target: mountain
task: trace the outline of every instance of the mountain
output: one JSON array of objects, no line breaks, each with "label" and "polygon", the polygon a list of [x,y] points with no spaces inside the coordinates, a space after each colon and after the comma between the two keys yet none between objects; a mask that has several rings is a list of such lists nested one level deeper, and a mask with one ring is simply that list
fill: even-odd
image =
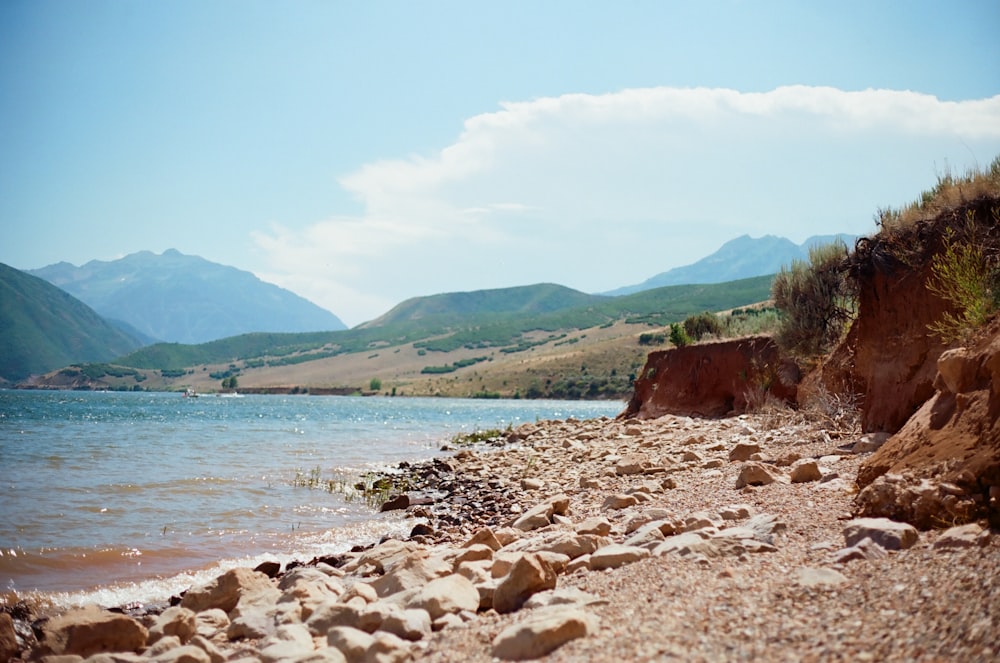
[{"label": "mountain", "polygon": [[614,296],[630,294],[668,285],[707,283],[718,283],[776,273],[784,266],[790,265],[793,260],[807,260],[809,247],[839,240],[852,247],[855,240],[855,236],[844,234],[811,237],[798,246],[786,238],[769,235],[759,238],[743,235],[727,242],[714,253],[692,264],[672,269],[654,276],[640,284],[620,288],[603,294]]},{"label": "mountain", "polygon": [[50,282],[80,299],[106,318],[124,323],[146,336],[168,342],[199,343],[251,332],[302,332],[346,329],[344,323],[330,312],[289,291],[261,281],[251,273],[215,263],[171,249],[159,255],[146,251],[135,253],[114,261],[91,261],[80,267],[63,262],[28,272]]},{"label": "mountain", "polygon": [[532,314],[546,313],[593,304],[607,299],[598,295],[591,295],[556,284],[538,284],[525,286],[467,292],[456,292],[409,299],[401,303],[379,318],[364,324],[363,328],[382,327],[394,324],[432,319],[437,323],[457,322],[482,314],[507,314],[511,313]]},{"label": "mountain", "polygon": [[115,327],[82,302],[46,281],[0,263],[0,378],[12,381],[21,380],[33,374],[39,374],[74,363],[87,362],[103,362],[130,352],[142,346],[143,342]]}]

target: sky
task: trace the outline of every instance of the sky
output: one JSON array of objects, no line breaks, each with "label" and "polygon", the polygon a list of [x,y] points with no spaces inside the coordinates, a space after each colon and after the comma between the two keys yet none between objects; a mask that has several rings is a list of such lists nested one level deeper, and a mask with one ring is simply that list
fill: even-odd
[{"label": "sky", "polygon": [[1000,2],[699,0],[621,1],[240,1],[6,0],[0,4],[0,261],[19,269],[113,259],[138,251],[171,249],[244,269],[312,300],[354,327],[412,296],[552,282],[587,292],[608,291],[696,261],[737,236],[781,235],[799,243],[816,234],[874,233],[877,209],[905,205],[946,174],[987,167],[1000,151]]}]

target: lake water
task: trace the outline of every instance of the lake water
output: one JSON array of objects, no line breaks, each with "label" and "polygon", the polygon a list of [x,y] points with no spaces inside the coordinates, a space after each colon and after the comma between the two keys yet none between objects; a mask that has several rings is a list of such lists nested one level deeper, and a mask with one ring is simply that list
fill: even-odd
[{"label": "lake water", "polygon": [[429,399],[372,397],[265,396],[184,398],[178,394],[23,391],[0,390],[0,590],[21,596],[42,593],[60,606],[92,602],[108,605],[163,599],[232,567],[271,559],[283,562],[339,552],[388,534],[407,533],[413,524],[398,513],[376,514],[360,499],[295,484],[316,471],[322,480],[342,479],[350,485],[362,473],[402,461],[431,457],[455,434],[539,420],[615,416],[624,406],[619,402]]}]

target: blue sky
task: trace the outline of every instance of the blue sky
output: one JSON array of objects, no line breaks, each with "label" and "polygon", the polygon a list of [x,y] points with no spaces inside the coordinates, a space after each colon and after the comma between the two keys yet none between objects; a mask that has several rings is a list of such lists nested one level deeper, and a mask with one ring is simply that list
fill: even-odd
[{"label": "blue sky", "polygon": [[7,0],[0,9],[0,261],[25,270],[64,260],[75,264],[171,248],[244,269],[310,298],[353,325],[377,316],[405,297],[551,281],[590,292],[613,289],[699,259],[738,234],[778,234],[800,241],[813,234],[873,232],[876,208],[904,204],[946,172],[987,165],[1000,151],[1000,2],[576,2],[68,2]]}]

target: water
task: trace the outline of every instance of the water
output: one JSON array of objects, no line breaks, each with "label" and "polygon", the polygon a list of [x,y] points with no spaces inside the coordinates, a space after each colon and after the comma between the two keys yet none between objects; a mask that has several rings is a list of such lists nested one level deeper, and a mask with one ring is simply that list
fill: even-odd
[{"label": "water", "polygon": [[59,605],[161,600],[227,568],[271,559],[285,561],[335,553],[390,533],[406,533],[413,524],[398,514],[376,514],[361,500],[294,484],[318,469],[321,479],[341,478],[350,485],[362,472],[406,460],[430,457],[456,433],[545,419],[590,418],[619,413],[622,403],[604,402],[281,396],[183,398],[178,394],[20,391],[0,391],[0,592],[30,595],[38,592]]}]

